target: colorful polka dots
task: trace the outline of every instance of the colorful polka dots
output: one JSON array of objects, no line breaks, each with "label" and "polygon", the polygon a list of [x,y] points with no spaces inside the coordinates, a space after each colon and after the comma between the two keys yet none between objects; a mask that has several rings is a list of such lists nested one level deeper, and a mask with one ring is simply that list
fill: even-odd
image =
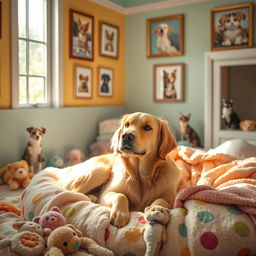
[{"label": "colorful polka dots", "polygon": [[74,215],[76,211],[75,208],[71,207],[67,207],[69,208],[65,208],[63,212],[64,213],[62,213],[65,218],[69,218],[73,216]]},{"label": "colorful polka dots", "polygon": [[181,214],[185,216],[187,215],[187,210],[183,208],[181,208],[179,209]]},{"label": "colorful polka dots", "polygon": [[200,242],[203,248],[207,249],[208,250],[214,250],[218,245],[218,239],[216,235],[214,233],[210,232],[206,232],[202,234],[200,238]]},{"label": "colorful polka dots", "polygon": [[227,211],[231,213],[232,214],[239,215],[243,215],[243,212],[236,208],[227,208]]},{"label": "colorful polka dots", "polygon": [[252,250],[249,248],[244,248],[240,250],[239,251],[237,255],[238,256],[251,256],[251,254]]},{"label": "colorful polka dots", "polygon": [[197,218],[198,218],[200,222],[205,223],[205,224],[210,222],[214,220],[214,218],[213,214],[208,211],[200,211],[199,213],[198,211]]},{"label": "colorful polka dots", "polygon": [[126,233],[124,234],[127,241],[133,243],[135,243],[139,241],[142,236],[141,231],[140,229],[136,228],[130,228],[124,232]]},{"label": "colorful polka dots", "polygon": [[207,205],[209,203],[204,201],[199,200],[195,200],[195,203],[199,205]]},{"label": "colorful polka dots", "polygon": [[28,217],[29,221],[32,221],[35,216],[33,212],[29,212]]},{"label": "colorful polka dots", "polygon": [[110,232],[108,228],[105,229],[105,233],[104,238],[106,242],[108,240],[110,236]]},{"label": "colorful polka dots", "polygon": [[248,226],[245,223],[241,222],[236,222],[234,226],[235,230],[238,235],[242,237],[246,237],[250,234],[250,230]]},{"label": "colorful polka dots", "polygon": [[191,256],[191,253],[189,248],[184,248],[181,252],[180,256]]},{"label": "colorful polka dots", "polygon": [[184,223],[183,223],[179,225],[178,228],[179,233],[182,237],[186,238],[187,236],[187,229]]},{"label": "colorful polka dots", "polygon": [[34,204],[38,202],[42,197],[42,194],[40,193],[38,194],[32,198],[32,203]]}]

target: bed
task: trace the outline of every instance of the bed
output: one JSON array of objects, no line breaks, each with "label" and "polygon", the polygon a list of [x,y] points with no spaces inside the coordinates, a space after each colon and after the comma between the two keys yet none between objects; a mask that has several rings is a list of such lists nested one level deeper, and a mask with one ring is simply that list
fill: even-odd
[{"label": "bed", "polygon": [[[251,256],[256,255],[256,161],[255,157],[240,159],[230,155],[213,151],[205,151],[184,146],[179,146],[168,155],[181,171],[182,178],[175,204],[175,208],[170,211],[170,220],[167,228],[167,240],[162,245],[160,256],[194,255],[198,256],[203,255],[246,255]],[[75,172],[83,167],[83,163],[66,169],[48,168],[42,171],[33,178],[29,186],[24,190],[11,193],[6,186],[0,190],[0,202],[11,202],[21,209],[22,213],[21,217],[11,213],[0,213],[0,234],[6,236],[16,233],[11,227],[12,222],[22,219],[31,220],[35,216],[40,215],[54,206],[59,206],[68,223],[75,225],[84,235],[93,238],[101,245],[114,251],[115,255],[126,256],[137,256],[144,255],[145,247],[142,231],[146,223],[142,212],[132,212],[130,221],[127,226],[119,229],[111,225],[109,217],[109,208],[90,202],[85,195],[67,190],[63,188],[64,173]]]}]

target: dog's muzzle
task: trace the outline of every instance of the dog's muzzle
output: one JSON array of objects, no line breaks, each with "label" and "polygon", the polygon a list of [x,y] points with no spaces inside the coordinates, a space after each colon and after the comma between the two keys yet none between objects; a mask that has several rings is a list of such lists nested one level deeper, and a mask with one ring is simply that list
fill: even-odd
[{"label": "dog's muzzle", "polygon": [[135,135],[132,133],[123,133],[121,139],[122,139],[121,148],[123,150],[127,149],[132,150],[134,145]]}]

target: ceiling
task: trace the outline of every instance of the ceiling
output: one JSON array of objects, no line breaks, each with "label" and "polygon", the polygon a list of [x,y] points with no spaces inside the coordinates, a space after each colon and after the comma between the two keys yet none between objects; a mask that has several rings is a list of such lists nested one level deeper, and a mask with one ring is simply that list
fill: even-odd
[{"label": "ceiling", "polygon": [[[127,8],[143,5],[155,3],[162,2],[166,2],[166,0],[108,0],[122,7]],[[181,1],[183,0],[179,0]]]}]

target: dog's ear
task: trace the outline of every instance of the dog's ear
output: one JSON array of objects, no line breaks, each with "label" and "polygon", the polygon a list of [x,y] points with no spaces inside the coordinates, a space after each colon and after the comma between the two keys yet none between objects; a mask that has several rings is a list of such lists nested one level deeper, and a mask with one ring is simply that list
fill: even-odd
[{"label": "dog's ear", "polygon": [[154,29],[153,33],[155,34],[158,34],[159,32],[159,26],[158,26]]},{"label": "dog's ear", "polygon": [[159,145],[159,156],[161,159],[165,159],[166,155],[177,146],[176,140],[169,127],[167,121],[163,120],[160,120],[160,126]]},{"label": "dog's ear", "polygon": [[46,133],[46,129],[43,127],[40,128],[40,129],[43,134],[45,134]]},{"label": "dog's ear", "polygon": [[239,12],[236,14],[238,19],[240,20],[238,21],[242,20],[245,20],[246,16],[243,12]]},{"label": "dog's ear", "polygon": [[168,29],[167,33],[168,35],[172,33],[173,31],[172,26],[171,28],[168,24]]},{"label": "dog's ear", "polygon": [[20,221],[15,223],[11,226],[15,229],[18,230],[27,222],[25,221]]},{"label": "dog's ear", "polygon": [[67,224],[64,226],[68,227],[72,229],[77,233],[78,237],[82,237],[82,235],[83,235],[81,231],[77,229],[71,224]]},{"label": "dog's ear", "polygon": [[222,26],[224,24],[226,19],[229,17],[228,14],[225,14],[221,16],[219,20],[219,22]]},{"label": "dog's ear", "polygon": [[31,132],[34,128],[35,127],[30,127],[26,129],[30,134]]},{"label": "dog's ear", "polygon": [[80,19],[78,17],[78,26],[80,27],[82,23]]}]

